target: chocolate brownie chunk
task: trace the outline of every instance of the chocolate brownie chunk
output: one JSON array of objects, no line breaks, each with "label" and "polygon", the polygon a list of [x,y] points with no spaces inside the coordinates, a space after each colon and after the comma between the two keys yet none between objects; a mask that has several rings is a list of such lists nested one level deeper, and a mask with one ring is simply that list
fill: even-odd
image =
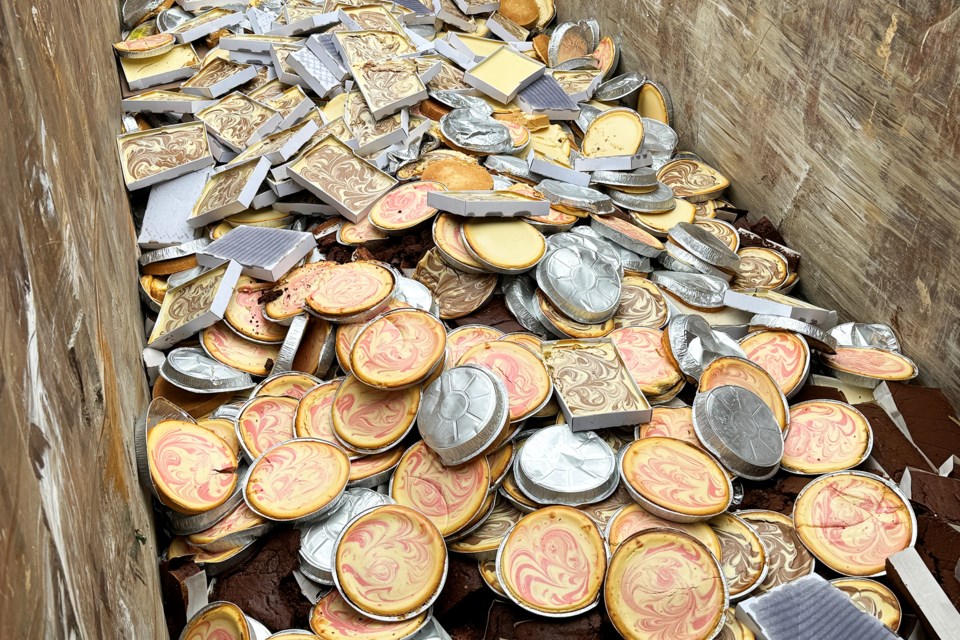
[{"label": "chocolate brownie chunk", "polygon": [[516,320],[507,308],[502,295],[494,295],[490,301],[480,309],[472,314],[450,321],[456,327],[475,324],[486,325],[497,329],[505,333],[522,332],[527,331]]},{"label": "chocolate brownie chunk", "polygon": [[471,621],[479,623],[482,629],[483,619],[492,599],[493,593],[487,586],[480,575],[476,560],[462,557],[455,554],[450,554],[447,579],[439,597],[434,605],[434,615],[444,627],[458,625]]},{"label": "chocolate brownie chunk", "polygon": [[862,403],[854,406],[864,414],[871,426],[874,438],[871,456],[895,482],[899,482],[904,469],[908,466],[927,471],[937,472],[919,450],[899,429],[890,419],[884,410],[879,406],[873,403]]},{"label": "chocolate brownie chunk", "polygon": [[918,533],[916,549],[926,565],[943,589],[955,607],[960,608],[960,584],[954,572],[960,555],[960,533],[946,522],[932,514],[923,511],[922,507],[917,509]]},{"label": "chocolate brownie chunk", "polygon": [[813,384],[807,384],[798,391],[789,401],[791,406],[798,403],[813,400],[834,400],[842,402],[846,402],[846,398],[840,390],[833,387],[815,385]]},{"label": "chocolate brownie chunk", "polygon": [[179,638],[181,632],[187,621],[186,614],[188,603],[188,594],[185,582],[189,578],[201,572],[200,568],[189,558],[181,557],[160,563],[160,584],[166,622],[168,631],[172,640]]},{"label": "chocolate brownie chunk", "polygon": [[[944,520],[956,524],[960,524],[960,480],[954,478],[944,477],[917,469],[909,468],[909,483],[903,485],[904,490],[909,489],[911,502],[921,505]],[[905,472],[903,481],[908,477]]]},{"label": "chocolate brownie chunk", "polygon": [[813,478],[811,477],[792,475],[782,471],[770,479],[760,482],[744,482],[744,499],[738,508],[743,510],[752,509],[760,509],[776,511],[788,515],[792,514],[794,503],[798,494]]},{"label": "chocolate brownie chunk", "polygon": [[887,386],[915,444],[934,465],[940,465],[953,455],[960,455],[960,422],[957,418],[957,413],[940,389],[895,382],[886,382]]}]

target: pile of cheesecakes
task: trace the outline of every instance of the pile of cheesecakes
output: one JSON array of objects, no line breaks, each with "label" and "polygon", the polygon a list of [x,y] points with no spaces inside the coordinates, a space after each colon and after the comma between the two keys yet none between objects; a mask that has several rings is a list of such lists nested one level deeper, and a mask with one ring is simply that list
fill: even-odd
[{"label": "pile of cheesecakes", "polygon": [[[144,360],[155,398],[135,428],[140,478],[156,499],[167,562],[190,562],[220,580],[238,572],[279,531],[299,530],[297,581],[311,610],[293,629],[267,628],[233,602],[184,603],[183,638],[444,638],[471,621],[433,613],[460,582],[464,561],[489,600],[508,601],[522,615],[569,625],[596,617],[604,631],[633,639],[753,638],[756,624],[736,604],[812,573],[824,573],[883,629],[897,630],[904,612],[883,577],[887,558],[917,542],[917,518],[894,473],[874,461],[872,423],[858,407],[881,383],[911,380],[918,372],[888,326],[837,323],[837,313],[794,297],[800,256],[779,239],[756,236],[724,194],[730,180],[695,153],[680,150],[673,104],[665,86],[636,72],[617,73],[621,41],[591,20],[556,22],[553,0],[250,0],[128,0],[125,40],[117,45],[124,114],[117,144],[122,173],[137,213],[141,296],[147,320]],[[785,511],[740,508],[747,492],[789,476],[810,480]]]}]

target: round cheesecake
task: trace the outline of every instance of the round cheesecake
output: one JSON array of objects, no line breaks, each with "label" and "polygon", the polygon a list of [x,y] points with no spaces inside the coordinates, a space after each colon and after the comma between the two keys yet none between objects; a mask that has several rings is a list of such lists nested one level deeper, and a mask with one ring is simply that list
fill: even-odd
[{"label": "round cheesecake", "polygon": [[498,278],[495,274],[485,273],[469,273],[456,269],[445,262],[437,250],[431,248],[418,263],[413,278],[428,288],[435,299],[440,311],[440,317],[445,320],[458,318],[471,314],[484,305],[494,293],[498,283]]},{"label": "round cheesecake", "polygon": [[613,108],[599,114],[588,126],[582,142],[582,151],[584,156],[594,158],[614,156],[627,156],[636,154],[640,150],[644,136],[644,126],[640,116],[635,110],[624,108]]},{"label": "round cheesecake", "polygon": [[269,296],[274,298],[264,305],[265,317],[275,321],[288,321],[293,317],[302,313],[306,298],[319,286],[319,275],[326,269],[337,263],[321,261],[307,264],[292,270],[277,283]]},{"label": "round cheesecake", "polygon": [[461,219],[450,214],[442,213],[435,220],[433,227],[433,238],[442,258],[454,268],[468,270],[473,273],[486,271],[485,267],[472,256],[468,252],[464,244],[461,232],[462,224]]},{"label": "round cheesecake", "polygon": [[716,639],[717,640],[755,640],[755,636],[753,632],[739,621],[735,616],[735,611],[732,607],[725,612],[724,625]]},{"label": "round cheesecake", "polygon": [[637,253],[654,257],[664,250],[665,246],[662,241],[631,223],[616,216],[609,216],[591,215],[592,220],[597,224],[608,229],[609,231],[626,237],[634,247],[625,247]]},{"label": "round cheesecake", "polygon": [[202,531],[188,536],[187,541],[196,547],[214,549],[217,542],[228,536],[262,526],[268,522],[265,518],[254,512],[243,501],[227,515],[227,516],[212,526]]},{"label": "round cheesecake", "polygon": [[366,242],[369,242],[386,239],[387,235],[373,225],[367,216],[356,223],[349,221],[343,222],[337,233],[337,241],[342,244],[349,246],[358,246]]},{"label": "round cheesecake", "polygon": [[165,420],[150,429],[147,435],[147,451],[150,475],[161,501],[175,511],[187,514],[198,514],[222,505],[232,493],[236,485],[237,457],[226,442],[209,430],[189,422],[174,420]]},{"label": "round cheesecake", "polygon": [[511,468],[515,449],[515,445],[511,441],[485,455],[490,466],[491,484],[491,489],[499,486],[507,472]]},{"label": "round cheesecake", "polygon": [[810,364],[810,348],[803,338],[793,332],[768,330],[756,332],[743,338],[740,345],[748,359],[763,368],[775,381],[784,395],[788,397],[797,391],[806,379]]},{"label": "round cheesecake", "polygon": [[653,407],[651,421],[639,426],[639,431],[637,438],[643,438],[659,436],[681,440],[699,448],[703,448],[695,432],[692,416],[692,409],[688,407]]},{"label": "round cheesecake", "polygon": [[831,581],[832,585],[844,592],[861,611],[878,619],[895,633],[899,630],[902,617],[902,608],[895,594],[886,586],[876,581],[862,578],[839,578]]},{"label": "round cheesecake", "polygon": [[350,522],[341,534],[335,553],[335,578],[340,591],[352,606],[374,618],[396,620],[411,620],[422,614],[438,596],[447,568],[447,551],[441,534],[428,518],[414,509],[400,505],[385,505],[365,512]]},{"label": "round cheesecake", "polygon": [[738,233],[735,227],[728,223],[719,220],[698,218],[693,224],[704,229],[725,243],[732,251],[736,252],[739,248],[740,242]]},{"label": "round cheesecake", "polygon": [[516,343],[526,347],[536,354],[542,354],[542,346],[543,340],[539,337],[531,333],[523,332],[504,334],[499,340]]},{"label": "round cheesecake", "polygon": [[206,606],[190,619],[180,636],[180,640],[250,640],[254,637],[243,611],[234,604],[227,602],[215,602]]},{"label": "round cheesecake", "polygon": [[807,549],[827,566],[841,574],[851,576],[865,576],[882,575],[885,571],[885,562],[888,557],[913,545],[916,539],[915,515],[909,504],[893,486],[876,476],[861,472],[846,471],[824,475],[807,485],[797,498],[794,508],[794,520],[797,534]]},{"label": "round cheesecake", "polygon": [[529,513],[537,509],[541,506],[529,498],[521,491],[516,483],[512,470],[510,470],[505,476],[499,489],[500,494],[504,497],[514,506],[525,513]]},{"label": "round cheesecake", "polygon": [[604,599],[611,622],[622,636],[634,640],[711,640],[722,626],[729,599],[718,561],[705,546],[693,537],[676,530],[653,529],[637,533],[622,543],[612,557],[604,588]]},{"label": "round cheesecake", "polygon": [[882,349],[866,347],[844,347],[837,347],[835,354],[821,354],[822,361],[832,369],[842,372],[873,379],[880,380],[902,381],[914,378],[917,374],[916,365],[910,360],[898,353]]},{"label": "round cheesecake", "polygon": [[309,309],[319,316],[335,320],[349,317],[367,312],[384,304],[392,294],[396,284],[394,273],[385,267],[375,263],[362,261],[343,264],[323,270],[317,278],[317,286],[305,301]]},{"label": "round cheesecake", "polygon": [[631,219],[650,232],[665,236],[673,227],[682,222],[691,223],[695,220],[696,208],[693,204],[681,199],[674,199],[675,207],[667,211],[656,213],[630,212]]},{"label": "round cheesecake", "polygon": [[635,533],[651,529],[662,528],[682,531],[694,537],[707,547],[716,558],[720,559],[722,551],[718,536],[710,526],[702,522],[690,523],[676,523],[657,517],[636,504],[632,504],[622,508],[612,517],[607,526],[606,538],[610,546],[611,552],[615,551],[621,543]]},{"label": "round cheesecake", "polygon": [[338,447],[324,441],[309,439],[296,439],[276,446],[264,453],[251,467],[244,491],[245,500],[252,510],[272,520],[288,521],[321,514],[323,510],[336,502],[346,487],[350,465],[347,455]]},{"label": "round cheesecake", "polygon": [[317,386],[308,391],[300,400],[295,417],[294,428],[297,437],[315,438],[331,442],[336,442],[333,425],[332,406],[336,392],[343,380],[337,379]]},{"label": "round cheesecake", "polygon": [[312,376],[304,373],[291,372],[273,376],[264,381],[257,389],[255,395],[260,396],[282,396],[300,399],[312,388],[318,384],[319,380]]},{"label": "round cheesecake", "polygon": [[332,589],[315,604],[310,613],[310,629],[323,640],[403,640],[409,637],[427,622],[428,614],[424,612],[407,620],[394,622],[378,621],[359,612],[345,600],[337,589]]},{"label": "round cheesecake", "polygon": [[419,408],[421,394],[418,386],[400,390],[383,390],[368,386],[351,374],[345,378],[335,393],[332,409],[332,419],[335,436],[339,442],[360,453],[377,453],[397,443],[412,427]]},{"label": "round cheesecake", "polygon": [[252,460],[259,457],[263,452],[275,445],[295,437],[294,422],[299,402],[296,398],[285,397],[257,396],[244,405],[237,417],[237,432],[243,447]]},{"label": "round cheesecake", "polygon": [[505,273],[518,273],[533,269],[546,253],[546,242],[542,234],[535,228],[525,221],[513,218],[501,218],[499,219],[471,219],[464,223],[461,231],[465,247],[472,257],[490,270]]},{"label": "round cheesecake", "polygon": [[552,388],[550,378],[542,358],[526,347],[509,341],[498,340],[477,345],[467,351],[460,359],[457,365],[473,364],[486,367],[502,380],[508,391],[510,422],[520,421],[538,412],[549,399]]},{"label": "round cheesecake", "polygon": [[201,333],[201,345],[209,356],[222,363],[244,372],[263,377],[269,373],[272,365],[276,360],[280,346],[276,344],[268,345],[253,342],[242,337],[228,328],[222,321],[204,329]]},{"label": "round cheesecake", "polygon": [[770,249],[759,247],[750,247],[741,249],[737,252],[740,258],[737,274],[730,283],[731,288],[740,290],[753,289],[773,290],[784,284],[789,274],[789,268],[786,259],[778,252]]},{"label": "round cheesecake", "polygon": [[634,327],[646,327],[656,329],[662,328],[666,323],[669,317],[669,310],[662,293],[656,285],[645,278],[633,275],[623,276],[622,283],[621,302],[613,319],[615,328]]},{"label": "round cheesecake", "polygon": [[703,393],[721,386],[730,385],[742,387],[754,393],[771,409],[782,431],[785,431],[789,423],[789,414],[784,396],[776,382],[763,368],[751,361],[736,357],[726,356],[715,359],[705,368],[699,382],[698,392]]},{"label": "round cheesecake", "polygon": [[403,446],[396,446],[380,453],[361,456],[352,460],[349,479],[351,485],[361,486],[375,476],[393,469],[399,462],[403,453]]},{"label": "round cheesecake", "polygon": [[[449,549],[456,553],[479,556],[488,556],[496,552],[503,538],[512,527],[524,514],[516,508],[507,500],[500,500],[494,507],[489,516],[480,527],[465,537],[450,544]],[[496,492],[489,494],[493,497]]]},{"label": "round cheesecake", "polygon": [[378,229],[389,234],[397,233],[414,227],[430,219],[437,213],[437,209],[427,204],[428,193],[447,190],[441,183],[429,181],[419,181],[399,185],[390,191],[374,204],[369,213],[368,218],[371,224]]},{"label": "round cheesecake", "polygon": [[240,455],[240,445],[236,431],[235,423],[231,420],[223,418],[198,420],[197,425],[208,430],[222,438],[228,445],[235,455]]},{"label": "round cheesecake", "polygon": [[[344,372],[351,373],[351,363],[350,358],[353,344],[360,332],[365,328],[366,324],[362,323],[339,324],[336,329],[335,348],[337,360],[341,368]],[[394,310],[405,309],[412,308],[407,304],[400,301],[396,298],[392,298],[386,304],[381,311],[383,313]]]},{"label": "round cheesecake", "polygon": [[265,290],[272,288],[271,284],[258,282],[252,278],[241,276],[224,313],[224,319],[229,326],[243,336],[255,341],[269,343],[277,343],[282,342],[288,329],[265,318],[263,306],[259,301]]},{"label": "round cheesecake", "polygon": [[505,336],[502,332],[493,328],[481,325],[467,325],[450,331],[447,335],[447,351],[445,367],[450,368],[456,366],[463,355],[472,347],[482,343],[497,340]]},{"label": "round cheesecake", "polygon": [[430,519],[444,537],[449,536],[464,528],[481,511],[489,489],[490,477],[489,465],[483,455],[462,465],[447,467],[443,465],[440,459],[423,441],[419,441],[406,451],[397,466],[390,484],[390,496],[398,503],[415,509]]},{"label": "round cheesecake", "polygon": [[708,523],[717,536],[721,547],[721,566],[731,598],[739,598],[751,592],[765,579],[768,571],[768,565],[766,549],[757,531],[743,519],[730,513],[723,513],[711,519]]},{"label": "round cheesecake", "polygon": [[610,334],[610,338],[619,352],[627,368],[642,392],[648,397],[664,395],[684,379],[682,374],[662,352],[662,332],[656,329],[637,327],[616,329]]},{"label": "round cheesecake", "polygon": [[680,159],[669,162],[658,170],[657,179],[672,188],[676,197],[696,201],[711,199],[720,195],[721,192],[729,186],[729,180],[713,168],[702,162],[691,159]]},{"label": "round cheesecake", "polygon": [[482,578],[489,588],[496,594],[504,598],[508,597],[499,581],[496,571],[496,564],[495,560],[480,560],[478,563],[478,570]]},{"label": "round cheesecake", "polygon": [[596,525],[583,513],[570,507],[554,506],[537,510],[520,519],[502,541],[497,558],[497,573],[501,584],[510,599],[523,608],[534,613],[552,616],[577,614],[594,606],[598,599],[607,565],[606,553],[602,537]]},{"label": "round cheesecake", "polygon": [[370,322],[358,335],[351,350],[351,371],[362,383],[381,389],[402,389],[422,382],[438,365],[443,358],[446,346],[446,330],[442,323],[434,316],[424,311],[414,310],[398,310],[389,312]]},{"label": "round cheesecake", "polygon": [[729,479],[718,462],[703,450],[684,442],[670,438],[650,437],[634,441],[622,452],[620,468],[621,476],[631,494],[648,510],[668,520],[678,522],[689,522],[706,519],[723,512],[729,507],[732,499],[732,487]]},{"label": "round cheesecake", "polygon": [[535,294],[535,304],[552,332],[558,332],[563,337],[586,339],[603,337],[607,335],[613,330],[614,326],[612,319],[598,324],[587,324],[576,321],[566,316],[538,289]]},{"label": "round cheesecake", "polygon": [[800,541],[791,519],[781,513],[765,510],[749,510],[736,513],[758,533],[766,549],[768,565],[767,575],[758,587],[758,591],[765,592],[775,587],[812,573],[815,567],[815,560]]},{"label": "round cheesecake", "polygon": [[869,455],[872,443],[872,432],[868,421],[858,410],[846,403],[829,400],[814,400],[793,405],[790,409],[790,429],[784,441],[784,455],[780,463],[786,470],[796,473],[814,475],[845,470],[859,465]]}]

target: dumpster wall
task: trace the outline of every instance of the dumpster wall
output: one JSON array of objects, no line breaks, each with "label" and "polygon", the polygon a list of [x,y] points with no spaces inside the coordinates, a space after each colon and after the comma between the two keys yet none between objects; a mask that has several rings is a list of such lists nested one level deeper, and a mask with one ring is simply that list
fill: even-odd
[{"label": "dumpster wall", "polygon": [[137,294],[135,235],[114,149],[120,111],[115,65],[108,44],[118,39],[117,3],[50,0],[7,0],[0,4],[0,56],[2,129],[0,133],[0,192],[4,201],[0,227],[2,361],[0,365],[0,406],[4,420],[0,433],[0,636],[12,638],[148,638],[164,636],[150,515],[136,479],[131,424],[148,399],[140,359],[142,332]]},{"label": "dumpster wall", "polygon": [[[943,385],[955,404],[960,403],[960,268],[956,247],[960,234],[960,79],[959,68],[960,8],[956,2],[933,0],[926,2],[755,2],[728,0],[605,0],[590,6],[605,33],[623,33],[623,71],[638,71],[664,83],[672,94],[681,146],[696,151],[731,179],[734,203],[751,210],[751,217],[767,216],[780,227],[789,245],[802,252],[801,290],[811,301],[840,310],[848,320],[887,322],[898,332],[906,353],[918,360],[926,382]],[[560,20],[575,20],[584,16],[582,3],[559,2]]]}]

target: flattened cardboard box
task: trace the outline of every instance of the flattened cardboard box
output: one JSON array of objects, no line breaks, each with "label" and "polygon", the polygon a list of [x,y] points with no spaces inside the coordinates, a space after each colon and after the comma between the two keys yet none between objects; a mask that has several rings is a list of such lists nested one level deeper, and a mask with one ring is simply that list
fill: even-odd
[{"label": "flattened cardboard box", "polygon": [[177,115],[193,114],[213,104],[215,101],[177,91],[170,91],[156,90],[143,93],[123,100],[122,107],[126,113],[169,113]]},{"label": "flattened cardboard box", "polygon": [[150,334],[147,346],[154,349],[167,349],[221,320],[241,274],[241,265],[234,262],[228,262],[185,283],[167,291],[159,314]]},{"label": "flattened cardboard box", "polygon": [[745,291],[727,290],[724,294],[724,304],[729,307],[757,314],[773,315],[794,319],[817,326],[826,331],[837,325],[837,311],[819,308],[794,298],[773,292],[757,289]]},{"label": "flattened cardboard box", "polygon": [[254,66],[242,64],[220,58],[215,58],[203,67],[193,76],[181,85],[181,90],[185,93],[213,99],[217,98],[245,84],[257,76],[257,70]]}]

